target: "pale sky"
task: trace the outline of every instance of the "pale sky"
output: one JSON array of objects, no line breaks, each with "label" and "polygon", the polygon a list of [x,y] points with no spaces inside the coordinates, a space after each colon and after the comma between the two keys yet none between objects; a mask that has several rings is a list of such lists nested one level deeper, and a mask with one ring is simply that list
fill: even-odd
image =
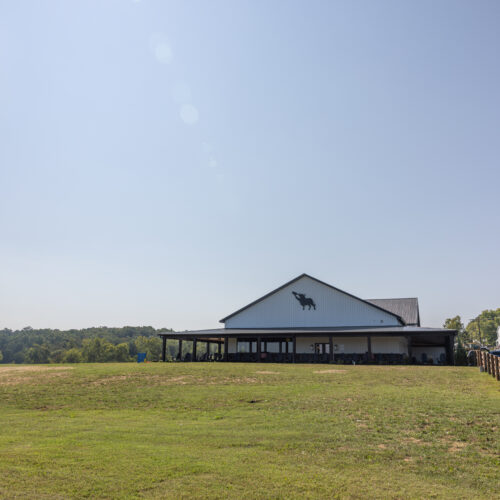
[{"label": "pale sky", "polygon": [[467,321],[484,309],[500,307],[500,4],[497,0],[341,1],[238,0],[122,1],[0,1],[0,328],[148,325],[184,329],[219,327],[219,319],[304,272],[363,298],[418,296],[423,326],[440,326],[445,318],[459,314]]}]

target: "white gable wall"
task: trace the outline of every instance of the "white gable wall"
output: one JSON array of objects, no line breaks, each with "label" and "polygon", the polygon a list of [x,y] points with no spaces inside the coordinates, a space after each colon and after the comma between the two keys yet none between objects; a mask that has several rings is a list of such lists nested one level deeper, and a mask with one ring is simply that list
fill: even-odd
[{"label": "white gable wall", "polygon": [[[225,321],[225,328],[271,328],[369,326],[396,326],[401,325],[395,316],[305,276]],[[291,291],[304,294],[316,303],[316,310],[310,309],[306,306],[304,310]]]}]

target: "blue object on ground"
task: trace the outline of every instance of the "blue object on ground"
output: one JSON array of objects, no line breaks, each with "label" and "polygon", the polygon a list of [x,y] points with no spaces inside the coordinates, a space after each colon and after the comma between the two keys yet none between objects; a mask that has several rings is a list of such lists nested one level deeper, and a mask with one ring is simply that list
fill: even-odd
[{"label": "blue object on ground", "polygon": [[140,363],[145,361],[146,357],[146,353],[138,353],[137,356],[137,362]]}]

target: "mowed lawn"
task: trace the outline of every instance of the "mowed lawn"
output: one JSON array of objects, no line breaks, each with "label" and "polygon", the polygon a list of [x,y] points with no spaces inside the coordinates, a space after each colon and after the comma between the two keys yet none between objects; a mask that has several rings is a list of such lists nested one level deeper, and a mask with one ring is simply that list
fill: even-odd
[{"label": "mowed lawn", "polygon": [[0,498],[18,498],[272,498],[500,498],[500,383],[475,368],[437,367],[179,363],[0,366]]}]

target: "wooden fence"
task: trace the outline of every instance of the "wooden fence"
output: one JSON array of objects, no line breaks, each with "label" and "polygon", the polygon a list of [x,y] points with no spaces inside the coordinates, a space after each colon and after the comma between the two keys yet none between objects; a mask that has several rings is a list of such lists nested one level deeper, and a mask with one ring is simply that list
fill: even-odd
[{"label": "wooden fence", "polygon": [[496,378],[497,381],[500,381],[500,357],[491,354],[485,351],[476,351],[477,366],[484,369],[484,371]]}]

